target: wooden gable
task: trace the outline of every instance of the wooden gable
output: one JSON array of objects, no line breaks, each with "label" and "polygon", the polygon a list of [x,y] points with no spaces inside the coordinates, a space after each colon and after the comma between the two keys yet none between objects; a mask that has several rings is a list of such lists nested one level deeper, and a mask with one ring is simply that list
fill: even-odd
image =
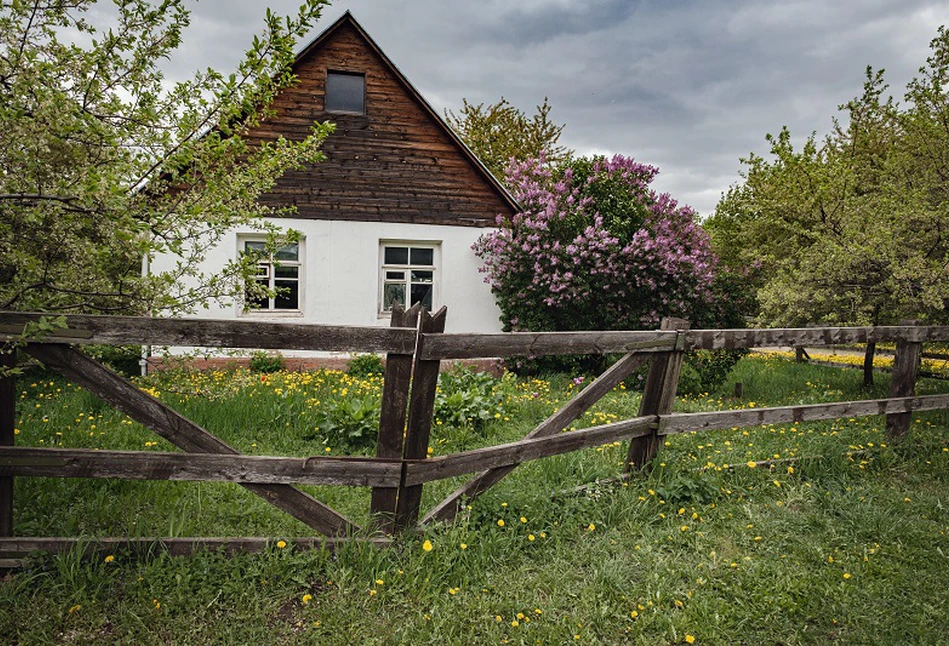
[{"label": "wooden gable", "polygon": [[[285,174],[261,201],[270,205],[296,205],[297,217],[309,219],[376,221],[473,226],[494,226],[497,214],[510,215],[518,209],[513,199],[409,83],[348,12],[303,50],[293,66],[299,82],[281,92],[273,104],[277,115],[249,133],[252,138],[273,139],[279,134],[289,139],[303,139],[313,121],[336,123],[336,130],[322,146],[327,161]],[[365,115],[325,111],[326,71],[365,73]]]}]

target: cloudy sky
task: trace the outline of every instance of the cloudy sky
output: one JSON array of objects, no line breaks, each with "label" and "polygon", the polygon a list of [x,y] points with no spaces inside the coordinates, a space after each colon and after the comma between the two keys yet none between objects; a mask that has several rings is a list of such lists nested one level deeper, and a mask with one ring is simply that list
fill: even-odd
[{"label": "cloudy sky", "polygon": [[[740,158],[751,152],[766,154],[765,134],[787,124],[797,139],[828,130],[838,105],[860,93],[867,65],[886,69],[891,89],[897,98],[925,60],[938,27],[949,22],[949,3],[924,0],[705,0],[336,0],[312,33],[314,37],[348,8],[391,59],[437,110],[459,108],[461,101],[494,103],[502,96],[529,113],[548,96],[554,121],[567,124],[561,142],[581,153],[625,154],[662,169],[656,186],[705,215],[712,212],[722,192],[739,179]],[[173,61],[172,75],[208,66],[224,70],[236,63],[253,34],[260,29],[265,4],[252,0],[204,0],[197,4],[181,56]],[[294,12],[297,1],[270,0],[268,4],[278,13]]]}]

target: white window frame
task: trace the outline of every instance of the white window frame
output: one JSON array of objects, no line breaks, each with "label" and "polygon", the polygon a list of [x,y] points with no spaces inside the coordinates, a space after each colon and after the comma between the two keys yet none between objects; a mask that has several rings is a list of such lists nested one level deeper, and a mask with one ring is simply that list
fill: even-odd
[{"label": "white window frame", "polygon": [[[385,309],[385,285],[400,283],[404,285],[404,294],[408,295],[407,300],[411,300],[411,284],[425,284],[413,279],[412,271],[432,271],[432,296],[431,311],[436,310],[440,305],[441,299],[440,295],[441,281],[440,277],[441,255],[441,240],[392,240],[384,239],[379,242],[379,270],[378,305],[377,309],[379,318],[386,318],[391,316],[391,309]],[[409,251],[407,264],[385,263],[385,250],[389,247],[406,247]],[[432,249],[432,265],[412,264],[411,249]],[[392,278],[391,272],[403,272],[403,279]],[[403,308],[411,307],[411,302],[402,303]]]},{"label": "white window frame", "polygon": [[[297,260],[279,260],[273,257],[258,263],[258,273],[255,278],[268,278],[268,289],[274,289],[277,280],[292,280],[286,277],[277,277],[275,267],[297,267],[297,308],[278,308],[274,297],[268,298],[268,307],[260,307],[255,309],[247,308],[243,296],[238,304],[238,312],[239,316],[298,317],[303,316],[303,305],[305,301],[305,239],[301,236],[297,242]],[[237,238],[237,253],[239,258],[244,252],[247,242],[266,242],[266,236],[254,234],[239,234]]]}]

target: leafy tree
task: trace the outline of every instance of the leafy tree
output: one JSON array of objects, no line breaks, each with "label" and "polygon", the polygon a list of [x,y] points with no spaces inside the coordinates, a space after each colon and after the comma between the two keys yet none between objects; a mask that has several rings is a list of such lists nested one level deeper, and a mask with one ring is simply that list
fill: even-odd
[{"label": "leafy tree", "polygon": [[483,103],[473,105],[463,98],[463,105],[458,114],[448,109],[445,113],[447,122],[496,177],[503,178],[507,167],[511,160],[523,161],[538,158],[542,153],[549,163],[560,163],[570,158],[572,151],[557,144],[565,124],[557,125],[550,120],[549,113],[551,108],[546,97],[533,116],[529,117],[502,97],[498,103],[487,106]]},{"label": "leafy tree", "polygon": [[[863,95],[840,107],[846,118],[844,123],[835,120],[833,132],[820,143],[813,134],[798,151],[786,127],[776,136],[769,135],[771,160],[754,155],[745,160],[744,182],[727,193],[706,225],[723,260],[733,267],[760,267],[758,288],[759,320],[766,325],[802,325],[815,322],[838,325],[889,325],[908,317],[936,322],[949,320],[949,235],[949,202],[946,198],[949,175],[949,99],[949,35],[943,27],[932,44],[933,54],[907,90],[908,107],[902,108],[887,96],[883,72],[868,69]],[[865,381],[872,384],[872,356],[875,346],[868,346]]]},{"label": "leafy tree", "polygon": [[[294,81],[290,71],[296,41],[317,19],[326,0],[305,0],[296,17],[283,19],[267,11],[264,33],[256,37],[234,74],[224,75],[209,69],[184,82],[167,84],[159,64],[179,47],[190,16],[183,0],[121,0],[108,11],[93,11],[95,0],[16,1],[0,4],[0,201],[0,309],[89,312],[140,312],[150,308],[191,309],[216,296],[239,293],[242,273],[252,263],[236,261],[212,277],[196,274],[206,250],[235,225],[264,227],[258,218],[281,214],[256,202],[285,170],[321,160],[318,148],[330,128],[316,125],[304,141],[249,142],[239,135],[271,113],[267,107],[279,90]],[[143,278],[142,261],[160,253],[176,255],[175,269]],[[180,279],[198,275],[186,284]]]}]

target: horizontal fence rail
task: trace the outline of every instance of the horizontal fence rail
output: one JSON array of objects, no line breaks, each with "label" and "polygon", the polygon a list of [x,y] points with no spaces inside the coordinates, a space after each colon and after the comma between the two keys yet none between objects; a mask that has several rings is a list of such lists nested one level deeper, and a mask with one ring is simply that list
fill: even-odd
[{"label": "horizontal fence rail", "polygon": [[607,331],[600,332],[518,332],[491,334],[423,334],[423,348],[420,359],[505,358],[519,356],[538,356],[568,354],[597,354],[639,352],[662,352],[674,349],[677,336],[675,332],[644,331]]},{"label": "horizontal fence rail", "polygon": [[[65,317],[67,326],[42,337],[42,342],[88,344],[177,346],[293,350],[414,353],[416,341],[415,329],[325,325],[236,320],[151,318],[85,315],[70,315]],[[0,341],[17,340],[22,334],[25,326],[51,316],[32,313],[0,312]]]},{"label": "horizontal fence rail", "polygon": [[114,478],[150,480],[197,481],[220,481],[268,484],[298,484],[385,487],[399,486],[402,469],[401,461],[358,457],[286,457],[155,452],[13,447],[0,447],[0,477],[15,476],[86,478]]},{"label": "horizontal fence rail", "polygon": [[930,410],[949,409],[949,395],[933,395],[917,397],[908,397],[793,406],[693,413],[676,413],[660,417],[658,435],[668,435],[687,432],[772,424],[809,422],[847,417],[860,417]]},{"label": "horizontal fence rail", "polygon": [[598,354],[636,352],[666,352],[676,349],[677,336],[684,336],[678,349],[744,349],[779,346],[821,346],[857,343],[906,341],[911,342],[928,342],[949,341],[949,326],[885,326],[875,327],[702,330],[684,331],[679,335],[675,332],[648,331],[586,332],[520,332],[489,334],[459,334],[423,335],[424,346],[421,358],[427,359],[505,358],[523,356],[533,357],[564,354]]},{"label": "horizontal fence rail", "polygon": [[[129,552],[136,554],[146,554],[161,551],[178,556],[186,556],[202,550],[222,550],[229,555],[261,552],[274,547],[278,539],[267,537],[213,537],[201,538],[179,537],[152,537],[130,538],[105,537],[101,538],[51,537],[0,537],[0,566],[17,566],[20,560],[35,553],[59,553],[80,550],[86,555],[96,555],[104,553]],[[332,550],[347,542],[358,542],[381,546],[389,545],[393,539],[386,537],[325,537],[289,537],[285,539],[289,547],[300,550]]]},{"label": "horizontal fence rail", "polygon": [[927,342],[949,341],[949,326],[880,326],[874,327],[783,328],[765,329],[690,330],[686,335],[686,349],[730,349],[784,346],[822,346],[855,343],[873,343],[903,341],[916,343]]}]

